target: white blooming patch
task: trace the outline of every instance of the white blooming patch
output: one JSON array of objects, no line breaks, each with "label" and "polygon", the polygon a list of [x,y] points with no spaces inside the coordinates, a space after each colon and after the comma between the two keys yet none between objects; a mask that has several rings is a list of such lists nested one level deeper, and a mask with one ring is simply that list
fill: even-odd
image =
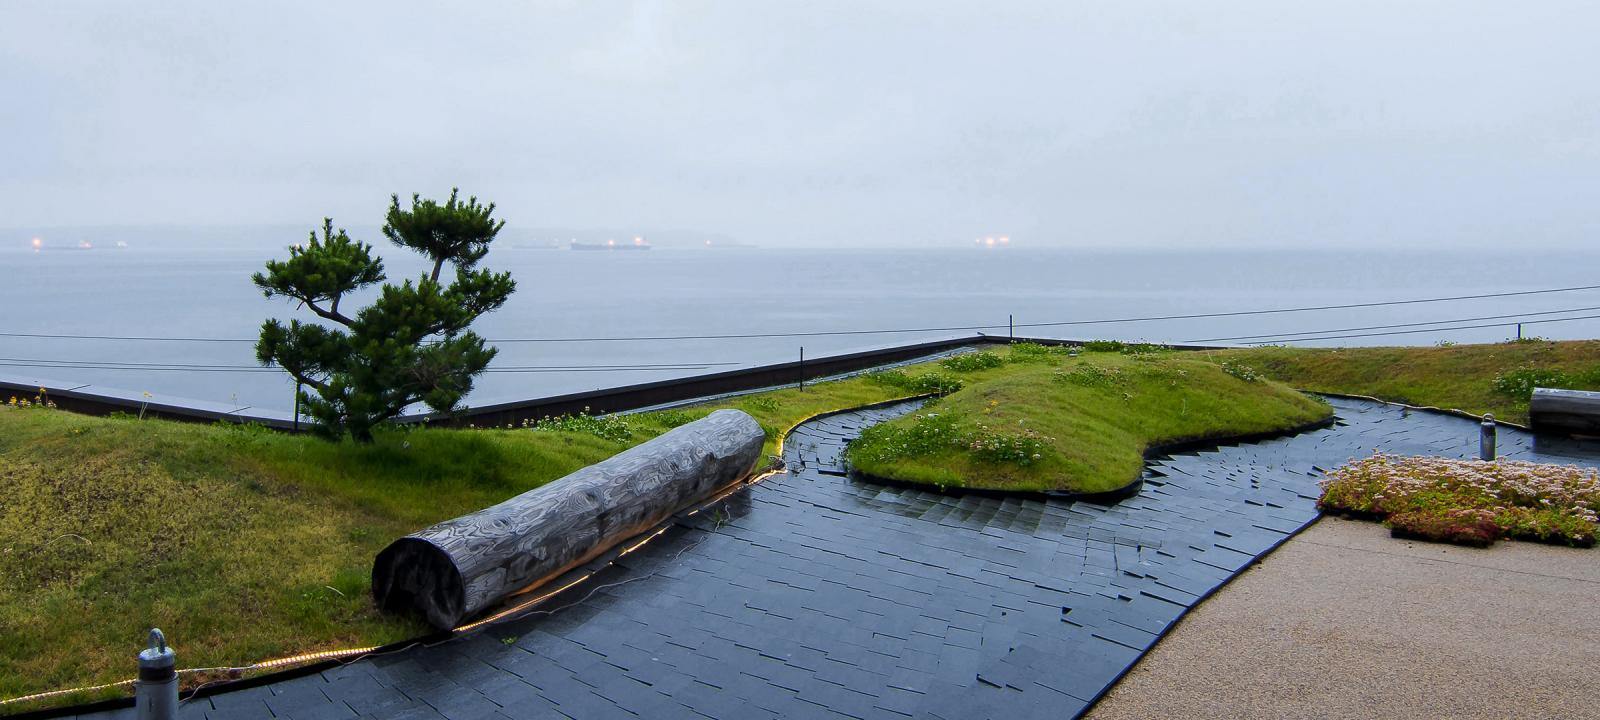
[{"label": "white blooming patch", "polygon": [[1499,535],[1587,545],[1593,543],[1600,517],[1600,471],[1568,465],[1541,464],[1504,459],[1489,462],[1428,457],[1405,457],[1380,454],[1336,468],[1323,481],[1322,508],[1388,518],[1394,526],[1403,515],[1402,523],[1413,524],[1419,517],[1428,527],[1490,522],[1499,529]]}]

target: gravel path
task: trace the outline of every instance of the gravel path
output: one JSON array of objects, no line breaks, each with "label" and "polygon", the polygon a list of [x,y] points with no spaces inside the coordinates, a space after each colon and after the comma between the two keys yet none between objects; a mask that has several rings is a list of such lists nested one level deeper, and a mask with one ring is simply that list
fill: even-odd
[{"label": "gravel path", "polygon": [[1510,718],[1600,718],[1600,565],[1600,552],[1505,541],[1486,550],[1395,540],[1378,524],[1324,518],[1187,615],[1087,716],[1096,720],[1131,718],[1356,718],[1389,717]]}]

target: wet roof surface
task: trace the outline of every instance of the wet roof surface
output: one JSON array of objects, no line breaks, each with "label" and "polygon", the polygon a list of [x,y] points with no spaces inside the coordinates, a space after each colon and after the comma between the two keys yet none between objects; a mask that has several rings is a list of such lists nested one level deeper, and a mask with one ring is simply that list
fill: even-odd
[{"label": "wet roof surface", "polygon": [[[1361,401],[1332,400],[1342,422],[1332,428],[1275,440],[1159,459],[1148,466],[1142,493],[1115,505],[955,496],[863,483],[846,477],[837,454],[863,427],[915,409],[908,404],[823,418],[800,426],[785,445],[790,471],[746,488],[704,511],[679,517],[674,528],[585,583],[542,605],[547,611],[442,644],[363,660],[329,671],[187,702],[182,716],[220,718],[673,718],[1059,718],[1080,715],[1190,607],[1315,518],[1319,471],[1374,451],[1464,457],[1477,454],[1477,422]],[[1595,465],[1593,448],[1570,444],[1534,449],[1527,433],[1501,429],[1501,454],[1522,459]]]}]

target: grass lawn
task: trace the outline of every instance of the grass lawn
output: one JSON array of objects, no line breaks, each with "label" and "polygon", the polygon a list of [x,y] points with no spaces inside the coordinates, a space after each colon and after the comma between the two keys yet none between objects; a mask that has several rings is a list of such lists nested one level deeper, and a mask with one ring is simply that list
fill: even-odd
[{"label": "grass lawn", "polygon": [[[386,644],[428,632],[419,621],[378,613],[370,601],[370,567],[376,553],[397,537],[525,492],[724,406],[754,414],[767,431],[771,453],[781,432],[812,414],[914,394],[882,383],[853,379],[720,401],[700,407],[614,418],[570,418],[552,425],[570,430],[388,430],[368,447],[239,426],[83,416],[50,409],[0,407],[0,699],[62,688],[87,686],[129,679],[148,627],[161,627],[180,654],[180,667],[238,666],[310,651]],[[48,701],[60,705],[123,693],[109,690]],[[0,714],[32,708],[3,705]]]},{"label": "grass lawn", "polygon": [[1221,366],[1171,352],[1148,353],[1086,352],[1075,358],[1034,346],[1019,346],[992,354],[997,359],[988,363],[966,360],[965,387],[911,415],[868,429],[847,453],[854,468],[882,478],[947,486],[1024,491],[1062,490],[1100,493],[1126,486],[1139,475],[1145,449],[1158,444],[1267,432],[1311,423],[1330,416],[1327,405],[1276,382],[1235,376]]},{"label": "grass lawn", "polygon": [[1267,376],[1303,390],[1371,396],[1409,404],[1461,410],[1475,414],[1493,413],[1497,419],[1526,424],[1529,394],[1534,385],[1600,390],[1600,340],[1555,341],[1530,341],[1433,347],[1313,348],[1271,347],[1201,352],[1197,356],[1247,365]]}]

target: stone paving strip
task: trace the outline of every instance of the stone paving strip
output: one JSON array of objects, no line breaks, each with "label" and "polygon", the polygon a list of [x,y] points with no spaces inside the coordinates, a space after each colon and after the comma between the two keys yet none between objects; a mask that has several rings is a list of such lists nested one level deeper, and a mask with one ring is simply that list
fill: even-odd
[{"label": "stone paving strip", "polygon": [[[799,426],[785,446],[789,471],[732,494],[718,505],[680,518],[674,528],[591,580],[542,605],[554,612],[506,622],[452,642],[363,660],[329,671],[190,701],[184,716],[249,720],[253,718],[713,718],[724,720],[771,718],[1061,718],[1081,715],[1193,606],[1315,519],[1320,471],[1374,451],[1466,457],[1477,451],[1477,422],[1364,401],[1333,400],[1341,421],[1332,428],[1280,439],[1164,458],[1149,463],[1142,493],[1115,505],[960,496],[862,483],[847,477],[839,452],[862,428],[916,409],[913,403],[822,418]],[[1501,431],[1502,454],[1533,460],[1593,464],[1593,459],[1539,454],[1526,433]]]}]

